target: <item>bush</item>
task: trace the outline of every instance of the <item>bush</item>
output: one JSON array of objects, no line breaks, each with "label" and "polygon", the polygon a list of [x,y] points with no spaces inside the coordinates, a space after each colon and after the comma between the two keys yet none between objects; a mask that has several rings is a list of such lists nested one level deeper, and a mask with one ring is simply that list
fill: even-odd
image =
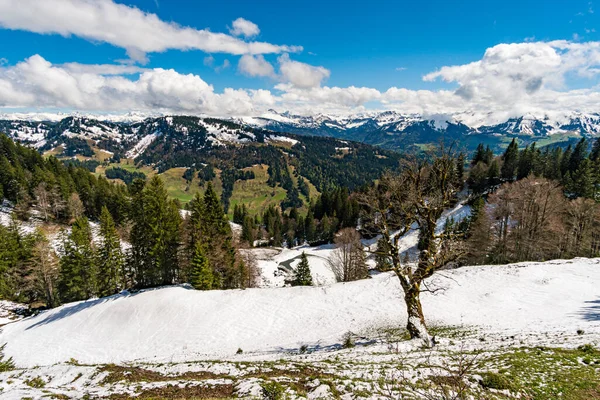
[{"label": "bush", "polygon": [[350,332],[347,332],[344,336],[343,338],[342,347],[346,349],[355,347],[354,335]]},{"label": "bush", "polygon": [[45,387],[46,383],[42,378],[38,377],[27,380],[25,380],[25,384],[26,384],[31,387],[34,388],[40,389]]},{"label": "bush", "polygon": [[243,350],[240,348],[239,347],[236,353],[237,354],[243,354]]},{"label": "bush", "polygon": [[481,385],[485,388],[490,389],[504,390],[512,388],[510,382],[506,377],[502,375],[497,373],[488,372],[484,374],[483,373]]},{"label": "bush", "polygon": [[282,400],[285,390],[283,386],[277,382],[273,381],[269,381],[261,385],[263,397],[263,399],[268,400]]},{"label": "bush", "polygon": [[580,346],[576,349],[584,353],[593,353],[597,350],[590,344],[585,344]]},{"label": "bush", "polygon": [[4,372],[12,370],[15,368],[14,362],[12,357],[6,359],[4,353],[4,349],[6,345],[7,344],[4,344],[0,346],[0,372]]}]

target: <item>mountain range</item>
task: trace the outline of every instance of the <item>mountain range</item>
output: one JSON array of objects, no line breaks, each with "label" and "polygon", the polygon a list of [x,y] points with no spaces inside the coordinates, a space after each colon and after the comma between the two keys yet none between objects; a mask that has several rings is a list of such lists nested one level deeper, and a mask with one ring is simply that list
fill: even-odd
[{"label": "mountain range", "polygon": [[[469,117],[425,116],[414,114],[405,114],[393,111],[373,112],[344,116],[321,114],[306,116],[271,110],[257,117],[232,117],[220,120],[199,116],[200,125],[207,127],[207,139],[213,143],[239,143],[253,140],[252,129],[267,132],[267,138],[274,132],[326,137],[356,141],[393,150],[419,150],[424,145],[434,144],[442,140],[456,141],[470,151],[481,142],[489,144],[497,151],[503,148],[513,137],[517,137],[522,145],[536,141],[547,144],[572,142],[582,136],[593,137],[600,135],[600,113],[568,113],[537,116],[530,114],[512,118],[496,124],[468,123]],[[148,144],[154,140],[156,132],[151,127],[160,125],[161,118],[174,117],[154,116],[131,112],[125,115],[43,114],[0,114],[0,130],[6,132],[15,139],[40,148],[46,148],[57,143],[57,138],[62,135],[83,137],[95,139],[113,139],[135,156]]]}]

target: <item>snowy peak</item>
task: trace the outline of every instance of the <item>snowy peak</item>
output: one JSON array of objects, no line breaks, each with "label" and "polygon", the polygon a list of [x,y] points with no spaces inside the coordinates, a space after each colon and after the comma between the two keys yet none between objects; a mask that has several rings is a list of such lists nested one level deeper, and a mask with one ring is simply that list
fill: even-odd
[{"label": "snowy peak", "polygon": [[236,119],[241,123],[253,126],[259,126],[267,129],[297,131],[302,130],[306,133],[335,136],[344,133],[360,131],[365,134],[377,131],[389,134],[403,133],[409,130],[414,131],[418,126],[431,128],[441,132],[450,129],[456,130],[458,126],[465,134],[477,133],[540,136],[545,136],[557,133],[571,132],[591,136],[600,135],[600,114],[592,114],[574,113],[550,116],[528,114],[518,117],[511,118],[503,122],[493,124],[475,123],[466,123],[470,118],[461,118],[444,115],[433,115],[425,116],[417,114],[404,114],[393,111],[375,112],[345,116],[340,116],[321,114],[310,116],[294,115],[288,112],[281,113],[271,110],[259,117],[244,117]]}]

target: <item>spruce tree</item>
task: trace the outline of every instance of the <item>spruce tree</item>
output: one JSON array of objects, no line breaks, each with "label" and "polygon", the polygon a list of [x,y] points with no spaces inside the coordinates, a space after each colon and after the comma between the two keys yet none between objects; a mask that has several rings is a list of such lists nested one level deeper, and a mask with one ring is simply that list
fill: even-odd
[{"label": "spruce tree", "polygon": [[490,185],[497,185],[499,182],[500,173],[500,169],[498,163],[498,162],[495,158],[491,163],[489,168],[488,171],[488,181]]},{"label": "spruce tree", "polygon": [[73,224],[71,233],[64,242],[64,254],[60,261],[60,272],[59,291],[60,297],[63,302],[69,302],[88,299],[93,296],[97,295],[97,260],[96,253],[92,245],[92,236],[90,226],[86,217],[80,217]]},{"label": "spruce tree", "polygon": [[572,154],[569,159],[568,170],[571,174],[578,170],[582,162],[587,158],[588,154],[588,144],[586,138],[582,138],[577,144],[574,149]]},{"label": "spruce tree", "polygon": [[209,263],[209,261],[205,254],[205,250],[202,244],[198,243],[191,261],[191,283],[194,288],[198,290],[209,290],[213,288],[214,277],[212,268]]},{"label": "spruce tree", "polygon": [[520,153],[519,155],[517,171],[517,181],[528,177],[532,170],[532,153],[530,150],[529,146],[526,146]]},{"label": "spruce tree", "polygon": [[485,158],[485,151],[483,143],[480,143],[477,147],[473,157],[471,161],[471,166],[475,166],[476,165],[480,162],[484,162]]},{"label": "spruce tree", "polygon": [[592,147],[592,151],[589,158],[593,161],[595,162],[599,160],[600,158],[600,138],[597,138],[594,143]]},{"label": "spruce tree", "polygon": [[242,227],[242,237],[241,235],[242,240],[248,243],[250,247],[252,247],[254,243],[254,225],[253,218],[247,215],[244,219]]},{"label": "spruce tree", "polygon": [[593,177],[592,162],[588,159],[584,159],[580,164],[578,168],[572,176],[572,185],[569,189],[575,197],[593,198],[595,193],[594,176]]},{"label": "spruce tree", "polygon": [[484,157],[483,161],[488,165],[490,164],[494,157],[494,154],[489,145],[487,145],[484,153]]},{"label": "spruce tree", "polygon": [[179,277],[179,265],[178,261],[180,242],[180,230],[181,220],[178,203],[169,199],[168,194],[160,177],[155,176],[143,187],[134,187],[132,206],[132,217],[133,225],[130,237],[132,245],[132,264],[135,268],[136,282],[139,287],[149,287],[161,285],[168,285],[174,283]]},{"label": "spruce tree", "polygon": [[519,154],[518,145],[515,138],[513,139],[507,148],[502,158],[503,160],[503,164],[501,170],[501,175],[502,179],[511,181],[514,179],[518,165]]},{"label": "spruce tree", "polygon": [[102,238],[102,243],[98,252],[99,270],[98,283],[100,296],[107,296],[116,293],[121,289],[125,288],[126,284],[126,277],[124,269],[124,260],[120,244],[120,240],[116,230],[115,224],[111,214],[105,205],[102,209],[100,219],[100,234]]},{"label": "spruce tree", "polygon": [[296,270],[295,278],[293,284],[295,286],[312,286],[312,278],[310,268],[306,254],[303,252],[301,256],[301,260]]}]

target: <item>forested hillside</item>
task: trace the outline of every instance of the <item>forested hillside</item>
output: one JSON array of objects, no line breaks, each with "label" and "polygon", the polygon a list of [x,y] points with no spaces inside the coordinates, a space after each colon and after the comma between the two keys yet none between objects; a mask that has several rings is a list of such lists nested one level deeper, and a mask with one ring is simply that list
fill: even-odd
[{"label": "forested hillside", "polygon": [[85,118],[70,117],[56,123],[47,122],[35,123],[24,121],[0,121],[0,131],[4,130],[8,135],[49,155],[53,155],[64,162],[84,167],[97,174],[129,184],[137,177],[162,175],[170,195],[185,203],[189,202],[197,192],[204,192],[205,182],[212,182],[226,210],[231,216],[234,205],[246,205],[252,215],[262,214],[269,206],[297,207],[306,212],[310,198],[321,192],[338,188],[354,189],[368,184],[385,170],[397,168],[400,157],[397,153],[382,150],[372,146],[328,138],[309,137],[278,133],[237,124],[230,121],[195,117],[176,116],[149,119],[131,124],[102,122]]}]

